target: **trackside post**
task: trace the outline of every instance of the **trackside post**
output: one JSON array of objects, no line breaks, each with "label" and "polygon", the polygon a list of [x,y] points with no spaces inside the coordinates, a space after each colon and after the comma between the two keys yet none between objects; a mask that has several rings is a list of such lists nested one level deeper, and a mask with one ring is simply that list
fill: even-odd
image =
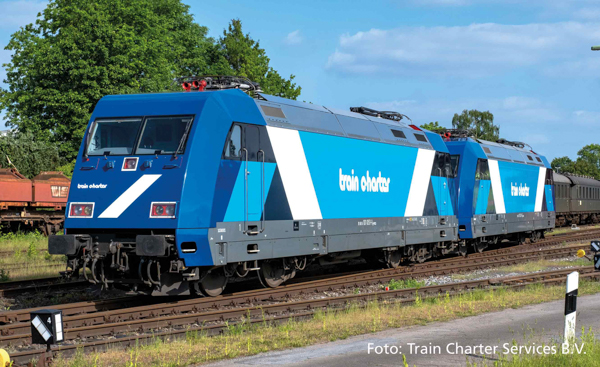
[{"label": "trackside post", "polygon": [[565,304],[565,316],[564,339],[564,343],[568,345],[570,340],[574,339],[575,335],[576,313],[576,309],[578,289],[579,273],[577,272],[571,272],[567,277],[566,291]]}]

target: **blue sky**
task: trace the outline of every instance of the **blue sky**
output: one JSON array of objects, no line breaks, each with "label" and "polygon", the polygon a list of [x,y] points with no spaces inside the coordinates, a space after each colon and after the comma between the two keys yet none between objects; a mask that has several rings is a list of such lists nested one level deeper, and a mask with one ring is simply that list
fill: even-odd
[{"label": "blue sky", "polygon": [[[600,52],[590,52],[590,45],[600,44],[600,0],[561,1],[541,0],[517,1],[473,0],[293,1],[215,1],[183,0],[190,6],[197,22],[208,27],[211,36],[218,37],[232,18],[241,18],[245,30],[267,50],[272,66],[285,76],[294,74],[303,91],[299,99],[337,108],[363,105],[380,109],[395,110],[406,114],[419,124],[435,120],[448,127],[454,113],[473,108],[492,112],[504,138],[527,142],[538,152],[551,158],[567,155],[573,157],[583,145],[600,142]],[[0,0],[3,21],[0,25],[0,44],[5,45],[14,31],[35,19],[36,14],[45,7],[46,1],[30,0]],[[0,62],[11,59],[7,51],[0,51]]]}]

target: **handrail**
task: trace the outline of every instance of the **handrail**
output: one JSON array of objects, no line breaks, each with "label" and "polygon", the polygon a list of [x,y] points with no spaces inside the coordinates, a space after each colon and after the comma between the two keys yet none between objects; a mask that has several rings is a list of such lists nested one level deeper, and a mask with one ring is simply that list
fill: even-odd
[{"label": "handrail", "polygon": [[261,203],[262,207],[261,218],[261,228],[260,233],[262,233],[265,229],[265,197],[264,199],[265,193],[265,154],[263,150],[262,149],[257,152],[262,155],[262,170],[261,191]]},{"label": "handrail", "polygon": [[244,175],[245,179],[244,183],[245,189],[244,187],[245,192],[244,209],[244,234],[248,233],[247,229],[248,209],[248,177],[249,173],[248,168],[248,151],[246,148],[242,148],[242,150],[245,154],[244,167],[245,171]]}]

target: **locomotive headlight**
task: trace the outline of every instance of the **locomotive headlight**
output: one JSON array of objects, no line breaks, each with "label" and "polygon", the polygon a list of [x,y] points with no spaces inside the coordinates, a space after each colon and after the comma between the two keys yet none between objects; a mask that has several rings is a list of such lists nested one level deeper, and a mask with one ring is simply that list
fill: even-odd
[{"label": "locomotive headlight", "polygon": [[69,218],[91,218],[93,215],[94,203],[71,203],[70,206],[69,214]]},{"label": "locomotive headlight", "polygon": [[151,205],[151,209],[150,218],[175,218],[176,202],[153,202]]},{"label": "locomotive headlight", "polygon": [[136,171],[137,166],[139,159],[139,157],[127,157],[129,158],[125,158],[123,161],[122,171]]}]

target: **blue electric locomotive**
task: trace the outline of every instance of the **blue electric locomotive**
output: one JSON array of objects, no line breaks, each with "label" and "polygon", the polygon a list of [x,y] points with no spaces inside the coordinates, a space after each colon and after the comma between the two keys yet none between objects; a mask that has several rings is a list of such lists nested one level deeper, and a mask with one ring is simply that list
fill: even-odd
[{"label": "blue electric locomotive", "polygon": [[[109,96],[102,98],[94,109],[78,155],[68,202],[65,235],[49,237],[49,252],[68,256],[68,274],[81,274],[95,284],[126,286],[134,292],[160,294],[201,293],[212,296],[220,294],[229,280],[255,273],[265,286],[277,287],[311,263],[330,264],[361,256],[396,268],[402,260],[423,261],[435,255],[456,252],[461,248],[451,186],[454,180],[449,151],[440,136],[405,123],[402,115],[357,108],[354,113],[262,94],[255,85],[235,79],[206,78],[193,80],[193,86],[202,91],[192,92]],[[184,83],[184,89],[193,89],[192,84]]]},{"label": "blue electric locomotive", "polygon": [[521,242],[528,238],[533,242],[543,237],[545,231],[554,228],[555,222],[553,179],[553,172],[546,158],[524,148],[526,144],[501,140],[496,143],[459,135],[452,138],[449,133],[446,141],[456,173],[455,184],[458,190],[452,192],[457,196],[457,214],[459,222],[459,237],[478,251],[482,251],[490,244],[494,244],[504,239],[512,239]]}]

